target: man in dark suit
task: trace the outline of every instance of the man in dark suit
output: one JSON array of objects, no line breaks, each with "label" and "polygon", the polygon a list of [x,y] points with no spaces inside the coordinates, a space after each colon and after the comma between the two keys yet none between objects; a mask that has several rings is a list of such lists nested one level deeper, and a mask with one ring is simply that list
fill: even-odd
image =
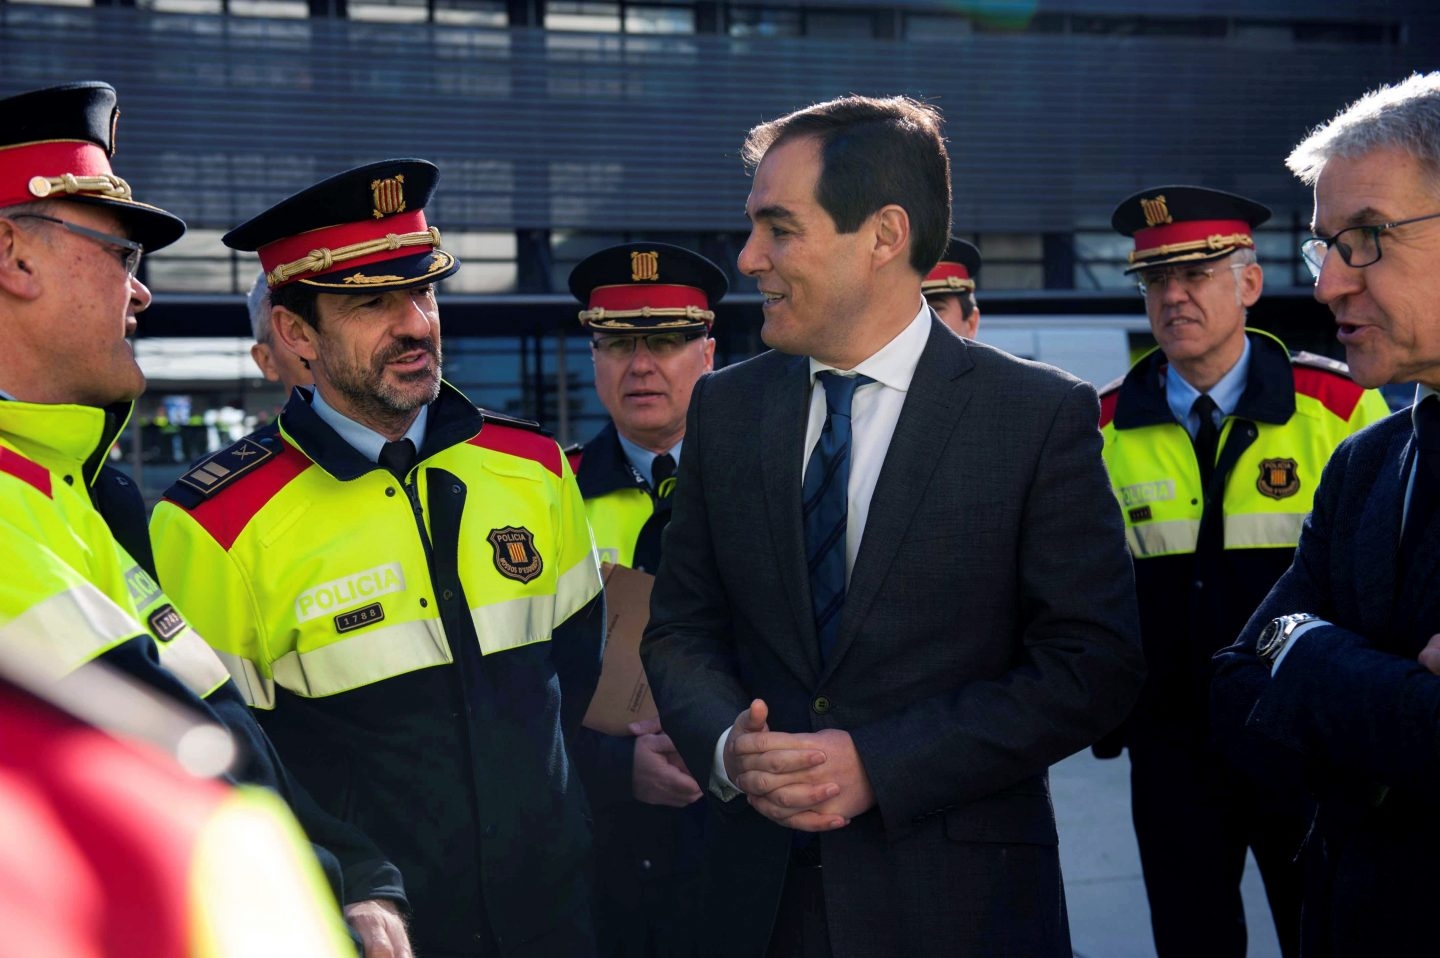
[{"label": "man in dark suit", "polygon": [[1300,950],[1304,956],[1434,955],[1433,906],[1440,897],[1440,754],[1436,745],[1440,720],[1440,521],[1434,506],[1440,495],[1440,321],[1434,313],[1440,297],[1440,73],[1430,73],[1369,94],[1307,137],[1289,157],[1290,168],[1315,189],[1314,236],[1301,247],[1316,280],[1316,297],[1332,308],[1353,378],[1364,386],[1418,381],[1417,406],[1363,430],[1339,446],[1325,471],[1292,565],[1249,621],[1236,644],[1219,654],[1211,698],[1217,736],[1236,758],[1265,773],[1308,783],[1319,807],[1303,854],[1307,870]]},{"label": "man in dark suit", "polygon": [[713,798],[701,951],[722,956],[1070,955],[1069,939],[1047,767],[1108,731],[1127,713],[1142,679],[1132,575],[1117,509],[1101,463],[1094,389],[1057,371],[955,337],[924,305],[920,282],[946,248],[950,173],[937,110],[906,98],[845,97],[752,129],[743,152],[755,175],[746,211],[753,226],[738,267],[758,281],[766,312],[762,337],[775,351],[701,379],[692,398],[672,515],[642,651],[665,728]]}]

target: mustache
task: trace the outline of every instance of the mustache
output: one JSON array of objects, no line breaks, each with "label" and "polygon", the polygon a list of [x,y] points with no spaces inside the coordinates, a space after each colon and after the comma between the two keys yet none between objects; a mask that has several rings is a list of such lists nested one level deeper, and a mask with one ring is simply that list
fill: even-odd
[{"label": "mustache", "polygon": [[427,337],[422,339],[408,338],[398,341],[383,353],[379,359],[381,365],[387,364],[412,351],[421,350],[438,361],[440,357],[439,348],[433,338]]}]

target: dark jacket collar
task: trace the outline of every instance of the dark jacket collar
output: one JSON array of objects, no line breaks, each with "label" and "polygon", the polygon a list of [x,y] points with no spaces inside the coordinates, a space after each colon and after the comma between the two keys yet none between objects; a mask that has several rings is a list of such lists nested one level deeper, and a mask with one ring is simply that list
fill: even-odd
[{"label": "dark jacket collar", "polygon": [[[1237,407],[1230,415],[1255,422],[1282,424],[1288,421],[1295,411],[1294,382],[1288,350],[1278,339],[1262,331],[1247,328],[1247,335],[1252,347],[1245,389]],[[1114,420],[1116,429],[1129,429],[1175,422],[1165,396],[1166,357],[1158,347],[1137,362],[1126,375],[1120,387]]]},{"label": "dark jacket collar", "polygon": [[[311,392],[297,389],[293,391],[279,417],[280,428],[288,440],[329,474],[342,481],[348,481],[382,466],[369,460],[343,439],[315,413],[311,405]],[[480,432],[483,420],[480,412],[459,390],[443,381],[439,395],[430,406],[424,446],[419,452],[417,464],[450,447],[469,440]]]},{"label": "dark jacket collar", "polygon": [[576,475],[582,497],[587,500],[599,497],[620,489],[637,488],[649,492],[649,487],[641,476],[634,470],[625,454],[613,421],[609,421],[594,437],[584,444],[579,468]]}]

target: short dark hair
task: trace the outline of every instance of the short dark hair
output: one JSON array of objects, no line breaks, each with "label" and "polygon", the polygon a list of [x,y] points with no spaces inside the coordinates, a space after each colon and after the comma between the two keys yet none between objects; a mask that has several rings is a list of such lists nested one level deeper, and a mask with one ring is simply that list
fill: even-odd
[{"label": "short dark hair", "polygon": [[854,233],[865,219],[885,205],[896,204],[906,210],[912,226],[910,264],[922,277],[936,265],[947,246],[951,219],[951,192],[948,154],[941,131],[942,116],[937,108],[905,96],[882,98],[848,96],[814,105],[750,129],[741,152],[748,171],[754,171],[770,147],[800,138],[812,137],[820,142],[822,168],[816,190],[816,200],[831,217],[840,233]]},{"label": "short dark hair", "polygon": [[318,330],[318,299],[319,291],[296,282],[271,289],[269,293],[271,305],[282,307],[294,313],[313,328]]}]

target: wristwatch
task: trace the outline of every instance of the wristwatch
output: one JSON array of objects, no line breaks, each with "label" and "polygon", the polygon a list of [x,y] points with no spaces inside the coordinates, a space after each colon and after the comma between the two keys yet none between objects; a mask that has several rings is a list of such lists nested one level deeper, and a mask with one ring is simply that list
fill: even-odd
[{"label": "wristwatch", "polygon": [[1277,617],[1265,626],[1257,640],[1256,651],[1260,658],[1273,669],[1276,661],[1289,642],[1296,629],[1307,622],[1320,621],[1320,616],[1308,613],[1297,613]]}]

